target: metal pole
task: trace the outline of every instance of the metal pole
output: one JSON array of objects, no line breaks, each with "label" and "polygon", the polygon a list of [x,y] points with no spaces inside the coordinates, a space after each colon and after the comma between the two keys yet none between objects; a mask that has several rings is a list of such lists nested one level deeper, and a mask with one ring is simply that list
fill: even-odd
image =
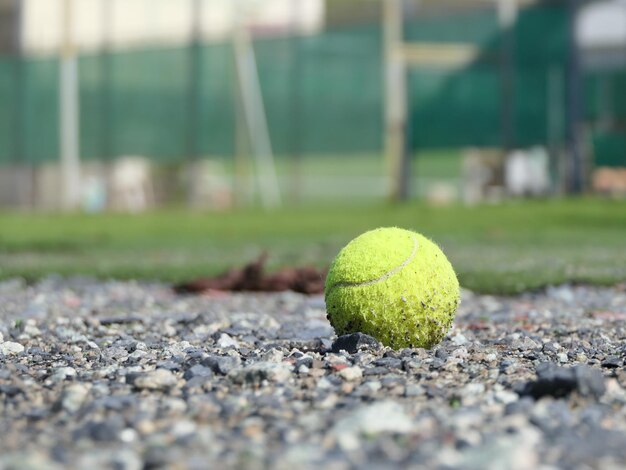
[{"label": "metal pole", "polygon": [[23,126],[23,74],[24,70],[21,43],[21,12],[22,10],[21,1],[14,0],[14,25],[12,42],[13,62],[14,66],[13,71],[15,98],[13,125],[13,158],[16,164],[23,163],[23,140],[22,136]]},{"label": "metal pole", "polygon": [[234,161],[234,180],[236,204],[239,206],[244,206],[249,205],[252,201],[253,193],[249,190],[253,185],[250,180],[249,167],[249,163],[250,145],[246,130],[244,107],[242,95],[240,88],[237,84],[241,82],[235,62],[233,66],[236,83],[233,89],[235,124]]},{"label": "metal pole", "polygon": [[390,182],[389,195],[391,200],[398,201],[407,199],[409,195],[409,179],[406,173],[409,157],[406,146],[407,114],[406,67],[401,54],[403,38],[403,25],[402,0],[384,0],[382,4],[383,8],[385,64],[385,121],[386,125],[385,138],[385,151]]},{"label": "metal pole", "polygon": [[[234,34],[235,59],[238,71],[239,83],[246,121],[255,158],[256,169],[262,205],[267,209],[277,207],[281,205],[280,191],[263,100],[261,91],[257,65],[254,50],[249,33],[242,17],[243,12],[241,8],[238,13]],[[237,5],[242,6],[238,1]]]},{"label": "metal pole", "polygon": [[301,71],[302,65],[300,46],[300,35],[297,29],[297,20],[300,16],[300,0],[291,0],[291,18],[292,28],[290,40],[291,76],[290,84],[291,90],[290,107],[290,122],[291,128],[290,138],[292,159],[291,172],[291,190],[293,202],[299,202],[302,195],[302,165],[301,142],[301,133],[302,125],[300,89],[303,75]]},{"label": "metal pole", "polygon": [[196,160],[199,155],[198,140],[198,131],[200,103],[200,85],[202,82],[201,75],[202,71],[201,66],[201,52],[200,48],[202,28],[203,0],[192,0],[192,19],[190,41],[189,55],[188,108],[187,143],[186,153],[188,158],[192,161]]},{"label": "metal pole", "polygon": [[104,161],[112,158],[113,156],[111,125],[112,121],[112,69],[111,42],[113,23],[113,16],[114,0],[101,0],[102,36],[100,59],[100,69],[101,77],[100,81],[101,93],[100,140],[100,157]]},{"label": "metal pole", "polygon": [[576,35],[576,20],[581,0],[569,0],[567,5],[568,23],[568,60],[567,117],[567,141],[569,153],[568,178],[567,191],[576,194],[581,193],[583,189],[583,159],[581,142],[583,129],[582,114],[582,81],[580,59]]},{"label": "metal pole", "polygon": [[192,4],[191,25],[189,52],[187,124],[185,156],[188,161],[188,167],[190,184],[188,184],[188,204],[193,204],[196,191],[195,187],[198,183],[194,182],[195,165],[200,155],[198,142],[199,130],[200,90],[202,68],[201,67],[201,51],[200,47],[202,31],[202,26],[203,0],[191,0]]},{"label": "metal pole", "polygon": [[[233,85],[234,137],[234,177],[235,199],[236,204],[241,207],[251,204],[253,200],[253,191],[251,191],[253,184],[249,169],[250,144],[247,133],[243,100],[240,84],[242,81],[241,72],[238,68],[237,61],[233,55],[232,70],[234,78]],[[237,53],[237,15],[239,8],[236,3],[231,3],[233,21],[231,25],[232,31],[232,42],[234,55]]]},{"label": "metal pole", "polygon": [[74,210],[79,207],[80,197],[80,172],[79,149],[79,91],[78,68],[72,33],[73,21],[72,11],[73,7],[73,0],[63,0],[62,7],[62,41],[60,53],[60,81],[59,85],[60,117],[60,152],[63,190],[62,195],[62,209],[67,210]]}]

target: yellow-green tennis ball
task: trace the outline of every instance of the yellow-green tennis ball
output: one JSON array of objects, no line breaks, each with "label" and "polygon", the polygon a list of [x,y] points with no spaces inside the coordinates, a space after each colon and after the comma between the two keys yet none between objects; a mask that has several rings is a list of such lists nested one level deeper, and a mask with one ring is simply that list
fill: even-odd
[{"label": "yellow-green tennis ball", "polygon": [[325,298],[328,317],[338,336],[359,331],[372,336],[385,345],[397,349],[405,347],[420,347],[429,348],[440,342],[451,326],[460,300],[459,284],[451,264],[437,245],[420,234],[399,228],[379,228],[363,234],[353,240],[341,250],[331,265],[325,284]]}]

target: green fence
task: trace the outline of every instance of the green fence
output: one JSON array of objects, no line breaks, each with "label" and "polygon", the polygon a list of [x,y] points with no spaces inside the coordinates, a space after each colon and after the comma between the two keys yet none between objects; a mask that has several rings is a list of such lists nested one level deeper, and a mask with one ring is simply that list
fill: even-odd
[{"label": "green fence", "polygon": [[[194,155],[233,155],[235,148],[235,75],[232,46],[228,42],[194,47],[141,50],[79,57],[81,157],[85,159],[108,159],[119,155],[140,154],[165,162],[179,161]],[[323,32],[312,36],[258,39],[254,43],[273,147],[278,155],[313,154],[380,153],[383,145],[383,93],[382,38],[379,24]],[[501,146],[505,144],[501,55],[503,40],[496,14],[492,7],[453,14],[442,14],[413,18],[405,24],[407,41],[460,42],[477,45],[482,52],[476,61],[463,68],[415,67],[409,71],[409,91],[412,146],[415,150],[472,146]],[[546,143],[551,139],[564,139],[565,82],[567,24],[566,13],[561,4],[542,4],[523,9],[510,35],[512,46],[510,60],[510,145],[523,146]],[[20,161],[41,162],[58,159],[58,61],[54,58],[30,58],[21,62],[11,58],[0,58],[0,162]],[[586,119],[591,123],[608,112],[598,104],[606,102],[606,74],[596,73],[585,78]],[[594,139],[599,161],[605,152],[607,161],[626,164],[626,153],[620,146],[624,139],[618,132],[614,139]],[[623,73],[608,78],[613,83],[608,100],[615,103],[610,111],[617,120],[626,118],[626,95],[620,92],[626,84]],[[549,104],[557,109],[558,128],[551,127]]]},{"label": "green fence", "polygon": [[[413,116],[412,131],[415,147],[420,148],[459,146],[526,146],[544,143],[548,140],[548,104],[550,97],[550,74],[552,70],[563,70],[566,62],[567,24],[564,8],[558,5],[533,7],[522,10],[510,34],[510,111],[511,129],[510,142],[505,142],[503,124],[505,92],[502,83],[506,72],[502,66],[503,39],[495,10],[487,8],[469,13],[432,17],[415,20],[408,28],[408,36],[410,40],[469,44],[479,47],[482,51],[476,61],[461,70],[450,70],[420,67],[411,71],[411,87]],[[564,109],[565,87],[561,86],[556,99],[560,108]],[[562,140],[564,129],[558,131]]]},{"label": "green fence", "polygon": [[595,163],[600,166],[626,166],[626,92],[626,71],[599,71],[588,75],[585,85],[585,100],[588,106],[587,110],[588,124],[592,129],[591,136],[595,159]]},{"label": "green fence", "polygon": [[[190,48],[147,50],[80,56],[79,61],[80,88],[81,154],[83,158],[105,158],[125,154],[140,154],[164,161],[173,161],[189,155],[190,147],[199,155],[233,155],[235,139],[235,73],[231,43],[205,45],[197,49],[197,57]],[[380,32],[376,28],[367,27],[306,37],[256,40],[255,48],[272,141],[276,154],[380,151],[382,125]],[[58,63],[56,59],[28,59],[19,64],[13,59],[0,59],[0,161],[22,160],[36,162],[56,159],[58,152]],[[13,123],[19,107],[22,113],[19,129]],[[20,68],[20,80],[14,70]],[[190,86],[193,78],[198,87]],[[190,76],[193,70],[199,77]]]}]

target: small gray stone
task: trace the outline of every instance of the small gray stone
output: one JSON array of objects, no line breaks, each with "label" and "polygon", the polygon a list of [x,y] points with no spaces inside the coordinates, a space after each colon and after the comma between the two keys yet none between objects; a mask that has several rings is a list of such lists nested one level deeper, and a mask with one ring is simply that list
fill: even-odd
[{"label": "small gray stone", "polygon": [[591,368],[587,366],[582,365],[574,367],[575,371],[578,391],[582,396],[589,396],[597,399],[604,395],[606,388],[604,377],[602,373],[599,370]]},{"label": "small gray stone", "polygon": [[376,436],[381,433],[390,432],[398,434],[405,434],[410,432],[414,429],[414,425],[404,410],[399,404],[392,401],[384,401],[370,405],[361,407],[353,411],[341,419],[337,421],[331,432],[343,450],[354,450],[360,448],[359,439],[362,435],[371,438]]},{"label": "small gray stone", "polygon": [[405,387],[405,391],[404,396],[409,397],[416,397],[425,395],[426,391],[423,386],[422,386],[418,384],[409,384]]},{"label": "small gray stone", "polygon": [[602,367],[609,368],[617,368],[622,366],[624,362],[620,357],[616,356],[609,356],[601,363]]},{"label": "small gray stone", "polygon": [[74,413],[79,410],[84,403],[89,394],[89,388],[83,384],[75,383],[66,387],[62,394],[57,407],[63,409],[70,413]]},{"label": "small gray stone", "polygon": [[392,357],[383,357],[373,362],[373,364],[380,367],[384,367],[390,369],[402,369],[402,360],[398,358]]},{"label": "small gray stone", "polygon": [[361,368],[357,366],[349,367],[343,369],[339,371],[338,375],[347,381],[357,381],[363,377],[363,372]]},{"label": "small gray stone", "polygon": [[175,375],[171,372],[165,369],[158,369],[141,374],[134,379],[133,384],[137,389],[156,390],[169,390],[177,385],[178,381]]},{"label": "small gray stone", "polygon": [[456,335],[451,338],[452,343],[457,346],[462,346],[468,343],[468,339],[463,334],[459,333],[456,334]]},{"label": "small gray stone", "polygon": [[238,357],[224,356],[210,355],[201,361],[202,365],[209,367],[214,372],[224,375],[228,374],[232,370],[240,366],[241,361]]},{"label": "small gray stone", "polygon": [[76,434],[76,438],[86,437],[96,441],[104,442],[117,440],[120,432],[123,428],[123,422],[120,416],[116,416],[103,421],[91,421],[85,424]]},{"label": "small gray stone", "polygon": [[225,333],[221,333],[221,334],[217,340],[217,346],[221,348],[235,348],[239,347],[239,342],[231,337],[231,336]]},{"label": "small gray stone", "polygon": [[210,377],[214,374],[210,368],[197,364],[192,367],[186,371],[185,370],[184,377],[187,380],[197,377]]},{"label": "small gray stone", "polygon": [[332,352],[339,353],[342,349],[349,353],[355,353],[360,350],[367,349],[376,349],[380,347],[380,344],[377,340],[370,336],[362,333],[352,333],[354,334],[343,335],[337,338],[337,339],[332,345]]},{"label": "small gray stone", "polygon": [[19,343],[14,342],[10,341],[5,341],[7,342],[0,343],[0,354],[7,356],[16,355],[21,353],[25,350],[24,346]]},{"label": "small gray stone", "polygon": [[604,394],[606,388],[604,382],[604,378],[602,374],[599,370],[582,365],[571,368],[559,367],[552,363],[542,363],[537,368],[537,380],[523,385],[519,391],[520,395],[524,395],[531,396],[536,399],[546,396],[552,396],[557,398],[567,396],[573,391],[577,391],[584,396],[591,396],[598,398]]},{"label": "small gray stone", "polygon": [[234,382],[241,384],[246,383],[258,385],[264,381],[273,382],[283,382],[288,380],[291,375],[291,366],[285,363],[259,362],[245,367],[232,370],[227,376]]},{"label": "small gray stone", "polygon": [[533,340],[527,336],[523,335],[520,337],[515,339],[511,342],[510,347],[521,351],[527,351],[532,350],[539,349],[540,346]]},{"label": "small gray stone", "polygon": [[50,380],[54,383],[61,382],[70,379],[72,379],[77,376],[77,372],[74,368],[70,367],[61,367],[56,369],[55,369],[51,376],[50,375]]}]

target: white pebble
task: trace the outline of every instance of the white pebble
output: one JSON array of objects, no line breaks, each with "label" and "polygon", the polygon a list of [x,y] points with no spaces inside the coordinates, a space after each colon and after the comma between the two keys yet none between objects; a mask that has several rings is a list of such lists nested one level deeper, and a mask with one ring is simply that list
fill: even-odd
[{"label": "white pebble", "polygon": [[502,390],[495,392],[494,396],[497,402],[504,404],[508,404],[513,402],[518,401],[519,398],[517,394],[513,392],[506,390]]},{"label": "white pebble", "polygon": [[29,337],[30,338],[38,337],[42,334],[38,327],[31,322],[30,321],[25,324],[23,333]]},{"label": "white pebble", "polygon": [[77,412],[82,406],[89,394],[89,389],[84,385],[79,383],[68,385],[63,392],[61,398],[61,404],[62,408],[71,413]]},{"label": "white pebble", "polygon": [[322,377],[317,383],[317,388],[320,389],[330,389],[334,386],[324,377]]},{"label": "white pebble", "polygon": [[138,434],[134,429],[130,428],[126,428],[120,432],[119,437],[122,442],[129,443],[133,442],[137,439],[138,435]]},{"label": "white pebble", "polygon": [[10,341],[0,343],[0,353],[6,356],[20,354],[25,350],[24,346],[18,343]]},{"label": "white pebble", "polygon": [[456,334],[456,335],[451,338],[452,343],[458,346],[462,346],[468,342],[468,340],[463,334],[459,333]]},{"label": "white pebble", "polygon": [[490,353],[485,355],[485,361],[490,362],[495,362],[497,359],[497,354],[495,353]]},{"label": "white pebble", "polygon": [[225,333],[222,333],[219,338],[217,342],[218,347],[222,348],[235,347],[235,348],[239,347],[239,343],[229,335]]},{"label": "white pebble", "polygon": [[344,380],[349,381],[355,381],[363,377],[363,373],[361,368],[357,366],[345,368],[339,371],[338,375],[344,379]]},{"label": "white pebble", "polygon": [[55,383],[61,382],[70,378],[77,377],[77,372],[74,368],[70,367],[58,367],[53,373],[50,377],[51,381]]}]

